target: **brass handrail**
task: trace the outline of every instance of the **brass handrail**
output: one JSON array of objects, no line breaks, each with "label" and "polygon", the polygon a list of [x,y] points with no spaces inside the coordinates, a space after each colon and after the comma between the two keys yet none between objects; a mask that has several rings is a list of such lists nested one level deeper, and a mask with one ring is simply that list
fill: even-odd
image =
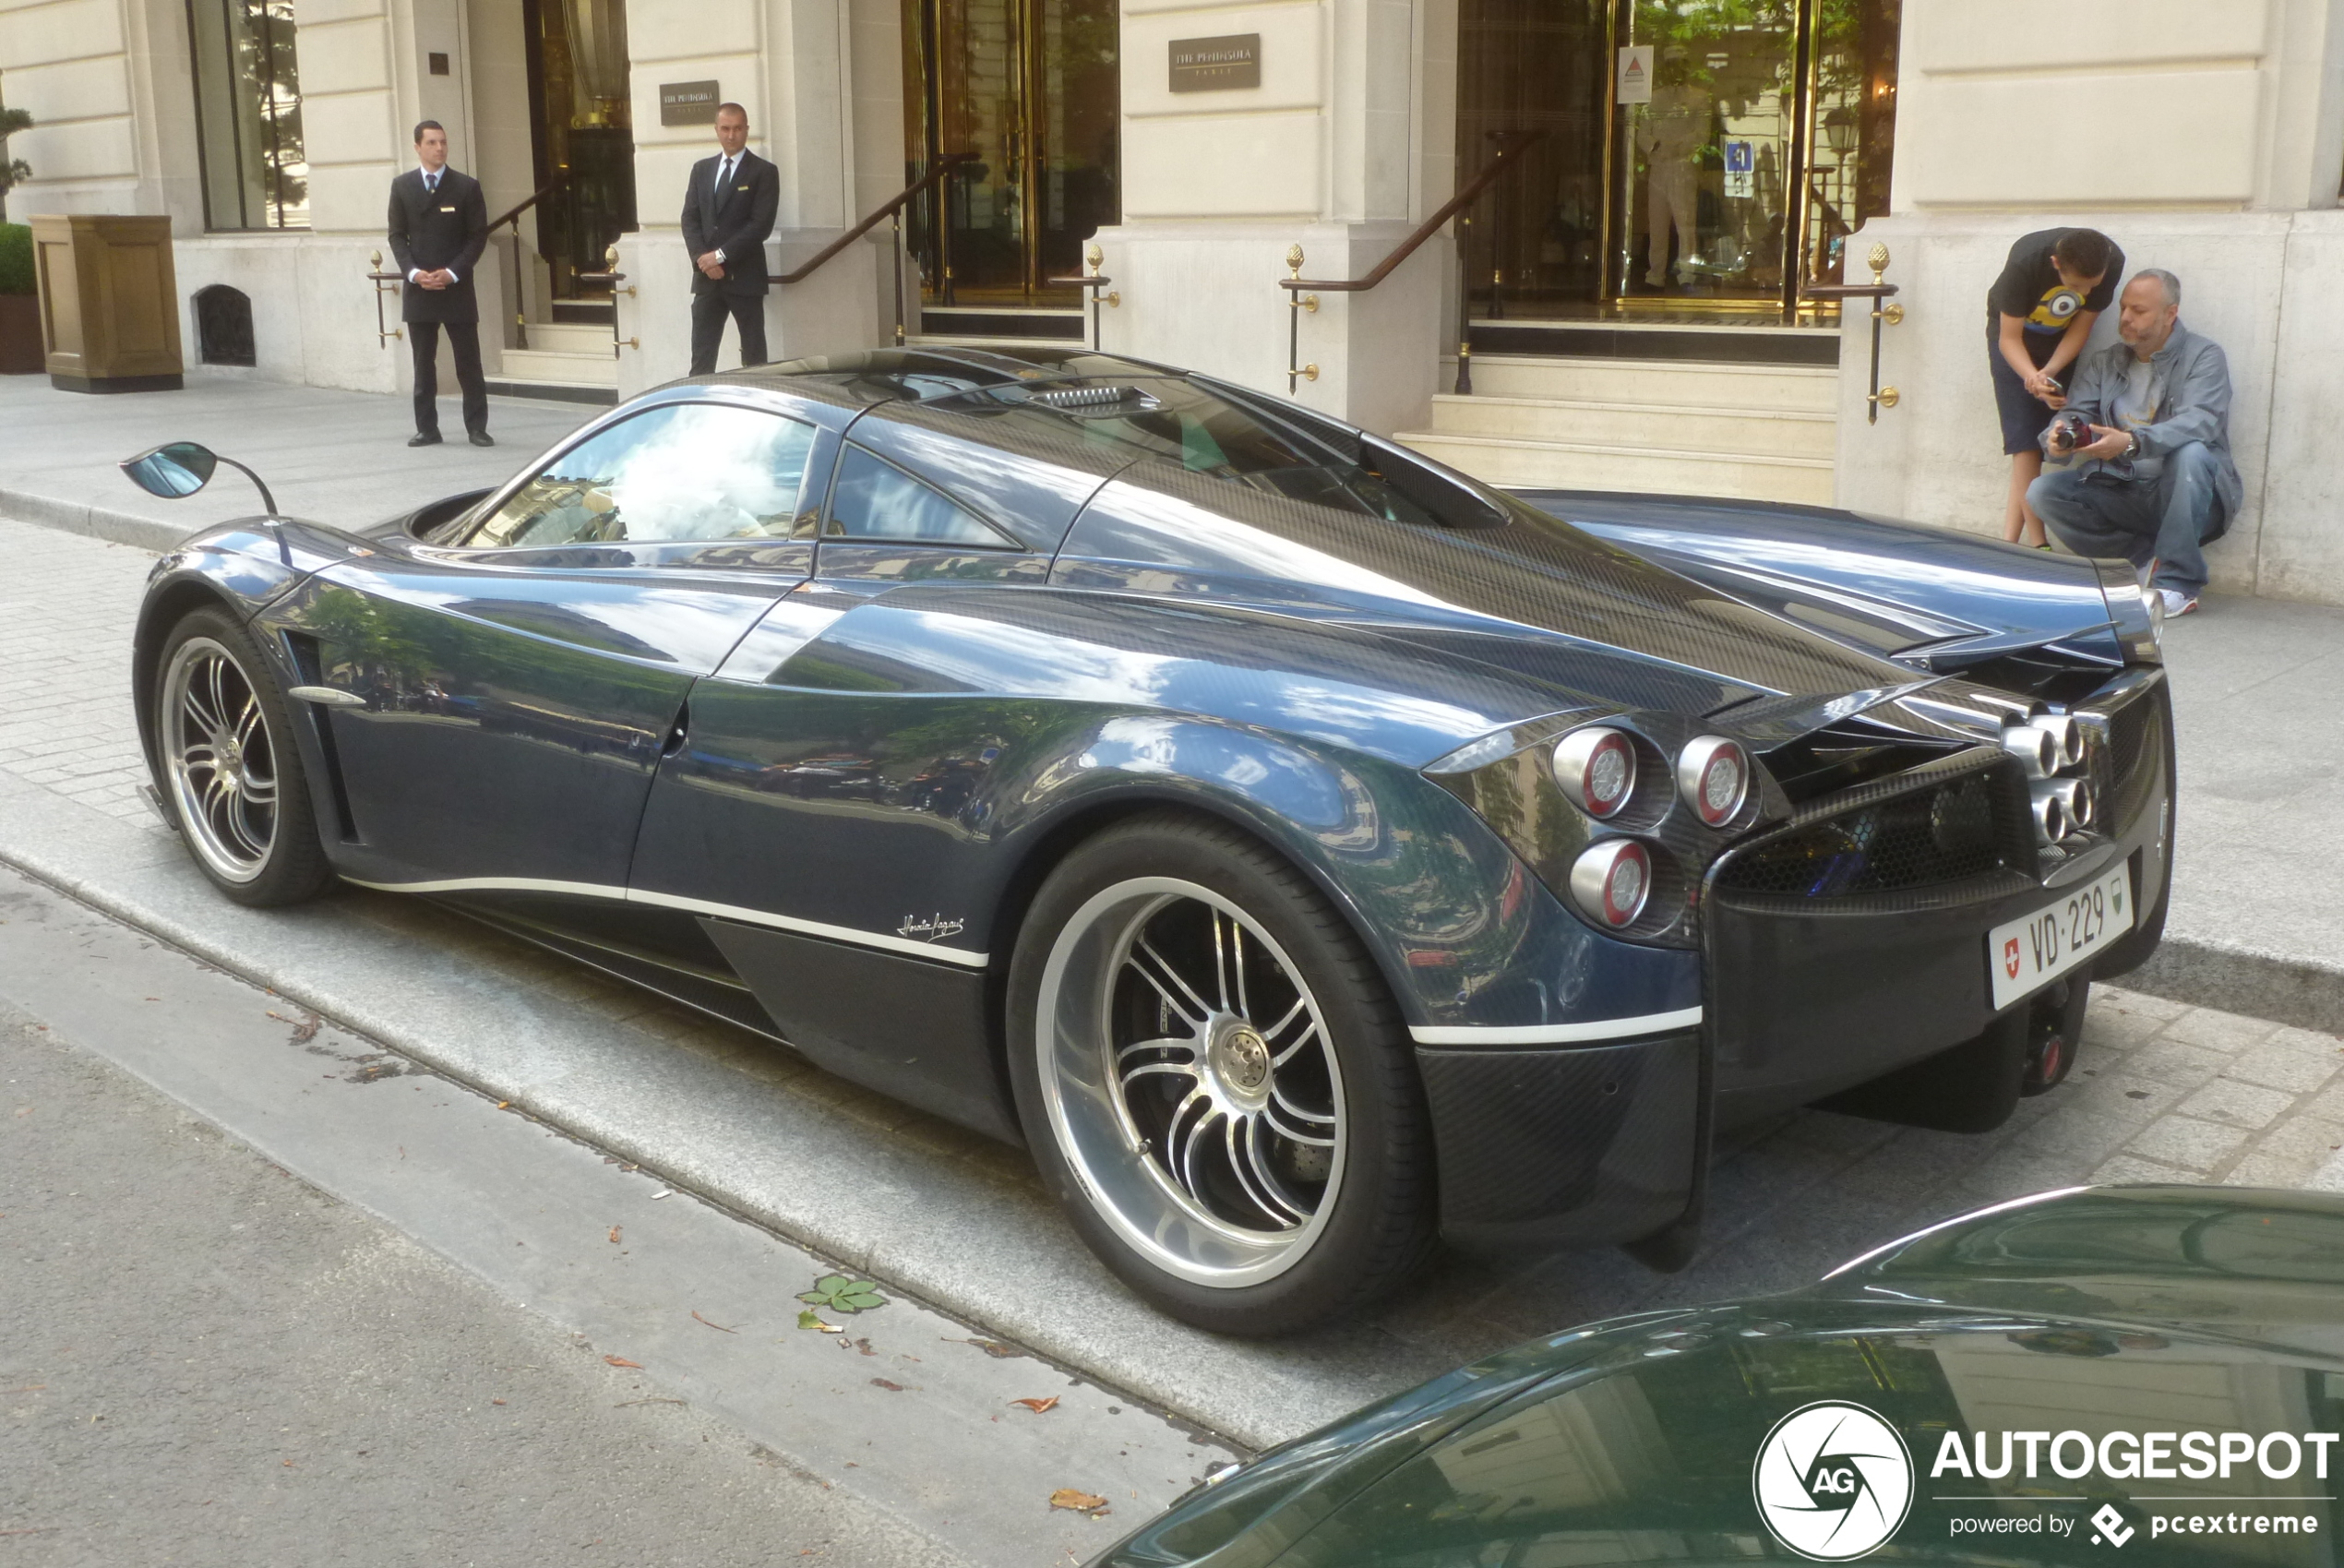
[{"label": "brass handrail", "polygon": [[973,152],[941,154],[937,164],[908,187],[876,209],[800,268],[776,277],[772,281],[785,285],[799,282],[900,209],[962,163],[975,161],[976,155]]},{"label": "brass handrail", "polygon": [[1306,280],[1296,277],[1279,281],[1279,286],[1290,291],[1363,292],[1377,286],[1455,214],[1472,202],[1510,166],[1519,150],[1543,138],[1547,133],[1541,127],[1513,136],[1495,159],[1448,202],[1429,217],[1398,246],[1363,278],[1347,281]]},{"label": "brass handrail", "polygon": [[520,216],[571,180],[573,172],[565,169],[544,186],[510,209],[490,221],[485,228],[492,237],[496,228],[509,226],[513,317],[515,341],[511,346],[524,351],[528,346],[519,221]]},{"label": "brass handrail", "polygon": [[[1546,137],[1544,127],[1502,134],[1499,154],[1448,201],[1423,222],[1364,277],[1355,280],[1305,280],[1298,275],[1303,255],[1298,244],[1288,250],[1286,261],[1293,275],[1277,284],[1289,292],[1289,393],[1294,392],[1299,378],[1317,379],[1317,365],[1298,365],[1298,321],[1301,311],[1316,312],[1319,303],[1313,291],[1338,293],[1366,292],[1377,286],[1450,220],[1467,208],[1514,162],[1520,151]],[[1469,280],[1461,279],[1461,289],[1469,289]]]},{"label": "brass handrail", "polygon": [[382,252],[375,249],[370,256],[371,269],[366,276],[373,285],[377,313],[378,349],[385,347],[389,340],[403,337],[403,327],[387,328],[383,309],[383,301],[386,293],[395,297],[406,281],[402,273],[382,271]]},{"label": "brass handrail", "polygon": [[1876,424],[1881,409],[1896,407],[1901,398],[1897,387],[1880,385],[1882,327],[1900,324],[1905,313],[1901,305],[1887,303],[1890,296],[1899,292],[1897,285],[1884,282],[1884,273],[1891,258],[1887,245],[1875,242],[1865,260],[1873,276],[1871,284],[1809,283],[1800,288],[1800,298],[1839,301],[1860,298],[1870,298],[1872,328],[1870,386],[1867,397],[1869,424]]},{"label": "brass handrail", "polygon": [[565,170],[542,188],[533,193],[509,210],[490,221],[485,227],[490,231],[508,223],[517,224],[518,217],[572,179],[572,172]]},{"label": "brass handrail", "polygon": [[575,275],[579,281],[608,284],[611,291],[613,349],[615,360],[623,357],[622,349],[631,347],[640,350],[641,346],[640,338],[620,339],[617,306],[619,294],[635,296],[638,292],[636,285],[619,286],[628,276],[618,269],[619,253],[616,243],[605,247],[604,270],[598,272],[582,272]]}]

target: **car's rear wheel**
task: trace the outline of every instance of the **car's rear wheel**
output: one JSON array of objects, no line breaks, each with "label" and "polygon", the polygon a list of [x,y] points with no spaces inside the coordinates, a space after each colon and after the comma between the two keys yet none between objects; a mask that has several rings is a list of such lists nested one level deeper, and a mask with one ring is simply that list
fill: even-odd
[{"label": "car's rear wheel", "polygon": [[1321,1322],[1390,1288],[1427,1255],[1433,1237],[1431,1148],[1407,1036],[1371,960],[1337,913],[1293,867],[1231,827],[1187,816],[1152,815],[1118,825],[1075,849],[1040,889],[1022,932],[1010,982],[1011,1063],[1022,1119],[1042,1173],[1088,1243],[1122,1279],[1168,1313],[1218,1332],[1271,1335]]},{"label": "car's rear wheel", "polygon": [[254,906],[282,905],[311,898],[330,881],[332,874],[323,851],[286,700],[250,637],[226,613],[207,609],[193,612],[176,623],[162,645],[156,687],[154,772],[158,792],[205,876],[232,899]]}]

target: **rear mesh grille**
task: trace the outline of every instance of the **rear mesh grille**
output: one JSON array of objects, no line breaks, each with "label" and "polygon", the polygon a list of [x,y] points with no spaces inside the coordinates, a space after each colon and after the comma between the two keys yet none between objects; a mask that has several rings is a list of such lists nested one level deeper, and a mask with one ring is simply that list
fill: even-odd
[{"label": "rear mesh grille", "polygon": [[1826,898],[1919,889],[1955,882],[2010,868],[2031,868],[2031,847],[2022,808],[2016,807],[1999,770],[1967,772],[1930,785],[1840,809],[1740,853],[1718,870],[1716,886],[1732,892]]},{"label": "rear mesh grille", "polygon": [[2106,806],[2102,819],[2118,832],[2130,827],[2158,779],[2163,746],[2163,721],[2160,703],[2144,696],[2110,714],[2107,770],[2098,782]]}]

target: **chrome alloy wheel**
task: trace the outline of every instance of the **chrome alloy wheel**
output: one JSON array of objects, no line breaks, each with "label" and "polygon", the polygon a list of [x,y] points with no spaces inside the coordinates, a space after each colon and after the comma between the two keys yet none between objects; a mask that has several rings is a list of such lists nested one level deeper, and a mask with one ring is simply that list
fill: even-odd
[{"label": "chrome alloy wheel", "polygon": [[274,843],[278,820],[275,745],[263,707],[244,670],[226,648],[208,637],[193,637],[178,647],[165,674],[159,704],[158,739],[177,812],[194,849],[213,872],[231,882],[250,882],[265,869]]},{"label": "chrome alloy wheel", "polygon": [[1191,1283],[1233,1289],[1275,1277],[1300,1261],[1325,1227],[1345,1168],[1346,1126],[1341,1074],[1321,1009],[1288,956],[1242,909],[1209,889],[1175,879],[1144,878],[1116,883],[1087,901],[1057,934],[1041,979],[1035,1012],[1040,1083],[1055,1139],[1094,1209],[1126,1242],[1160,1268]]}]

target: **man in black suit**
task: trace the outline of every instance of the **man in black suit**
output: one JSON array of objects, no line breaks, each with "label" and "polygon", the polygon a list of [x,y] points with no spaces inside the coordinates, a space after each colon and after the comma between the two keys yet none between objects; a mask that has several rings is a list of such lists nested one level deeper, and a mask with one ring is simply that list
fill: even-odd
[{"label": "man in black suit", "polygon": [[721,152],[692,166],[680,224],[698,273],[693,281],[691,375],[712,373],[727,314],[736,322],[744,365],[762,365],[768,360],[763,314],[768,278],[762,246],[774,225],[779,197],[779,174],[774,164],[746,150],[749,120],[739,103],[721,104],[714,119]]},{"label": "man in black suit", "polygon": [[462,395],[462,416],[472,444],[484,448],[495,444],[486,430],[487,404],[479,348],[474,273],[488,240],[484,201],[478,181],[447,166],[447,135],[437,121],[425,120],[416,126],[414,141],[420,167],[403,173],[392,181],[389,210],[389,239],[399,270],[406,277],[401,313],[412,345],[416,433],[407,444],[422,447],[441,442],[437,406],[437,354],[441,328],[447,329]]}]

